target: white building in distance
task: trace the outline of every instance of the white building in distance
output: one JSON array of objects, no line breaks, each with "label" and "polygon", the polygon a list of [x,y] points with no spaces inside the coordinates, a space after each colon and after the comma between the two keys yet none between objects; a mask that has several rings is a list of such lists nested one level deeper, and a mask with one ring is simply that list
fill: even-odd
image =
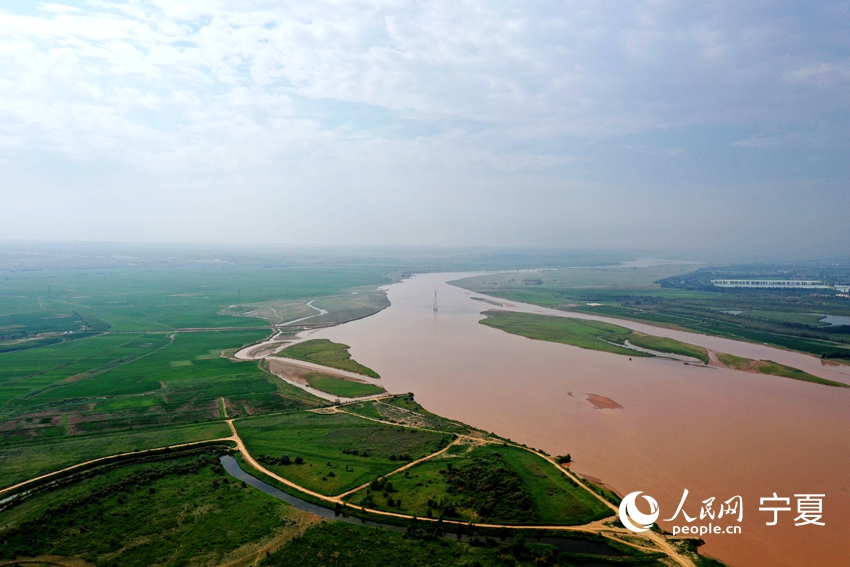
[{"label": "white building in distance", "polygon": [[831,286],[825,284],[821,281],[809,280],[784,280],[762,279],[716,279],[710,281],[714,286],[728,288],[755,288],[778,289],[831,289]]}]

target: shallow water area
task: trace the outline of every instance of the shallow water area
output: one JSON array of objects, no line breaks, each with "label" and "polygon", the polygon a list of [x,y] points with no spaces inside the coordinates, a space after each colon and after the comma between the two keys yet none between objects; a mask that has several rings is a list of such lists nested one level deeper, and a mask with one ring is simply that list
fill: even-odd
[{"label": "shallow water area", "polygon": [[[735,566],[847,565],[846,532],[850,516],[850,390],[657,358],[636,358],[527,339],[479,324],[482,311],[497,307],[471,298],[481,296],[446,283],[472,274],[424,274],[387,287],[392,306],[371,317],[323,330],[311,335],[349,344],[353,358],[382,374],[381,384],[391,392],[414,392],[417,400],[430,410],[555,454],[572,454],[575,472],[600,478],[623,494],[639,490],[657,498],[663,519],[672,516],[686,487],[690,493],[685,509],[691,517],[699,514],[701,501],[713,496],[718,502],[741,494],[745,509],[741,535],[706,535],[704,551]],[[644,332],[675,338],[739,356],[775,360],[833,380],[850,382],[850,366],[823,366],[817,358],[772,348],[612,319],[578,315],[612,322]],[[759,499],[775,493],[790,497],[793,506],[795,493],[825,493],[823,526],[793,526],[796,514],[782,513],[778,526],[765,526],[770,514],[758,511]],[[612,399],[623,409],[594,409],[588,395]],[[511,302],[511,309],[553,314],[552,310]],[[433,311],[435,289],[438,297],[438,312]],[[668,531],[673,523],[661,522]]]},{"label": "shallow water area", "polygon": [[850,316],[830,315],[824,315],[820,320],[821,322],[830,324],[832,326],[837,326],[846,325],[850,326]]}]

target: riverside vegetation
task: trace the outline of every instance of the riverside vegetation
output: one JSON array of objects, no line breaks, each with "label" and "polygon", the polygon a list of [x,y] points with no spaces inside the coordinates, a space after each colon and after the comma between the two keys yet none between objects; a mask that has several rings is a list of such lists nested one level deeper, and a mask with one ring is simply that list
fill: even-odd
[{"label": "riverside vegetation", "polygon": [[[839,362],[850,356],[850,326],[829,327],[821,321],[824,315],[814,315],[806,310],[819,309],[840,315],[850,312],[847,301],[835,294],[801,293],[796,290],[738,290],[737,294],[706,285],[704,275],[699,279],[700,285],[688,283],[694,275],[668,275],[682,268],[665,267],[629,270],[621,268],[566,269],[541,272],[546,278],[520,278],[514,273],[480,276],[452,282],[469,290],[557,309],[615,317],[740,340],[763,343],[804,352]],[[482,324],[533,339],[559,342],[579,347],[632,356],[646,356],[670,354],[691,357],[708,364],[710,356],[706,349],[676,340],[648,335],[604,322],[562,317],[491,310],[486,312]],[[818,377],[798,369],[770,361],[732,361],[738,357],[717,353],[722,366],[836,387],[849,387],[844,383]],[[627,348],[630,344],[654,352],[644,353]],[[730,277],[727,272],[709,272],[712,277]],[[774,311],[758,310],[755,306],[771,306]]]},{"label": "riverside vegetation", "polygon": [[[593,553],[564,552],[554,545],[513,540],[514,533],[471,529],[464,542],[440,537],[446,525],[460,531],[468,521],[482,523],[575,525],[613,516],[609,507],[590,493],[585,482],[536,452],[426,411],[408,395],[334,406],[276,378],[255,361],[237,361],[230,356],[241,347],[266,339],[275,325],[314,314],[317,306],[329,313],[299,322],[292,331],[363,317],[386,306],[382,295],[364,291],[388,282],[386,267],[368,265],[342,268],[181,262],[142,260],[131,266],[91,259],[76,267],[41,265],[28,270],[4,269],[0,285],[0,499],[0,561],[118,565],[378,564],[394,565],[455,564],[473,565],[594,564],[662,565],[663,552],[649,553],[604,537],[574,534],[571,538],[601,546]],[[235,450],[237,439],[264,470],[249,471],[302,498],[350,513],[410,525],[406,535],[319,520],[313,516],[227,476],[216,457]],[[368,369],[351,360],[345,345],[315,343],[301,349],[304,359],[365,374]],[[319,375],[323,389],[360,396],[370,384],[331,382]],[[77,465],[83,465],[41,480],[32,480]],[[277,482],[269,473],[300,487]],[[682,551],[700,562],[699,554]]]},{"label": "riverside vegetation", "polygon": [[[662,356],[669,354],[684,356],[709,363],[709,352],[701,347],[668,338],[651,336],[608,323],[564,317],[497,311],[487,311],[480,323],[514,334],[534,339],[567,344],[583,348],[631,356]],[[819,377],[795,368],[770,361],[759,361],[718,353],[718,360],[728,368],[782,377],[835,387],[848,388],[847,384]],[[655,354],[626,348],[628,344],[654,351]]]},{"label": "riverside vegetation", "polygon": [[626,342],[639,347],[655,351],[662,354],[674,354],[694,358],[708,364],[709,358],[707,349],[672,339],[652,336],[615,325],[597,321],[501,311],[487,311],[481,323],[511,333],[535,339],[562,343],[589,349],[633,356],[654,356],[650,354],[625,347]]},{"label": "riverside vegetation", "polygon": [[520,273],[503,273],[467,278],[453,283],[469,290],[494,296],[553,308],[571,310],[626,319],[751,342],[768,344],[831,359],[850,361],[850,325],[830,326],[822,321],[823,315],[850,316],[850,301],[833,290],[774,290],[713,287],[709,280],[719,278],[810,279],[850,283],[850,271],[845,265],[825,264],[748,265],[694,270],[686,265],[667,265],[638,268],[613,267],[565,268],[528,274]]},{"label": "riverside vegetation", "polygon": [[340,369],[375,378],[381,377],[375,371],[351,359],[348,345],[335,343],[327,339],[313,339],[297,343],[282,350],[279,356],[313,363],[328,367]]}]

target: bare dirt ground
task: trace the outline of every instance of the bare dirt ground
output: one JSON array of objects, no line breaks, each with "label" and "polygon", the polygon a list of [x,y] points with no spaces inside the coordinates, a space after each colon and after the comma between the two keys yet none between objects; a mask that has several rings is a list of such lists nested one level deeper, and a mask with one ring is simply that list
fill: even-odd
[{"label": "bare dirt ground", "polygon": [[[309,385],[306,375],[317,373],[318,371],[277,358],[271,357],[266,359],[270,371],[279,377],[304,385]],[[344,379],[352,382],[365,383],[373,383],[366,380],[355,378],[345,374],[335,372],[329,369],[326,370],[322,369],[321,373],[337,378]]]},{"label": "bare dirt ground", "polygon": [[624,406],[607,397],[595,394],[588,394],[587,401],[596,409],[623,409]]}]

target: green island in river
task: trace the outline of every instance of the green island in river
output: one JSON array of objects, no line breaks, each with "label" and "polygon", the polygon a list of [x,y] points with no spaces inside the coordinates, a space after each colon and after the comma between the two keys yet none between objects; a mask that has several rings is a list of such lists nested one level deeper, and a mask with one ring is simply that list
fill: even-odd
[{"label": "green island in river", "polygon": [[715,355],[714,361],[720,366],[748,372],[771,375],[835,387],[848,388],[847,384],[819,377],[789,366],[770,361],[758,361],[722,353],[711,353],[705,348],[669,338],[653,336],[601,321],[544,315],[490,310],[485,312],[481,324],[532,339],[563,343],[582,348],[638,357],[663,356],[673,355],[687,357],[708,364],[712,362],[711,354]]}]

